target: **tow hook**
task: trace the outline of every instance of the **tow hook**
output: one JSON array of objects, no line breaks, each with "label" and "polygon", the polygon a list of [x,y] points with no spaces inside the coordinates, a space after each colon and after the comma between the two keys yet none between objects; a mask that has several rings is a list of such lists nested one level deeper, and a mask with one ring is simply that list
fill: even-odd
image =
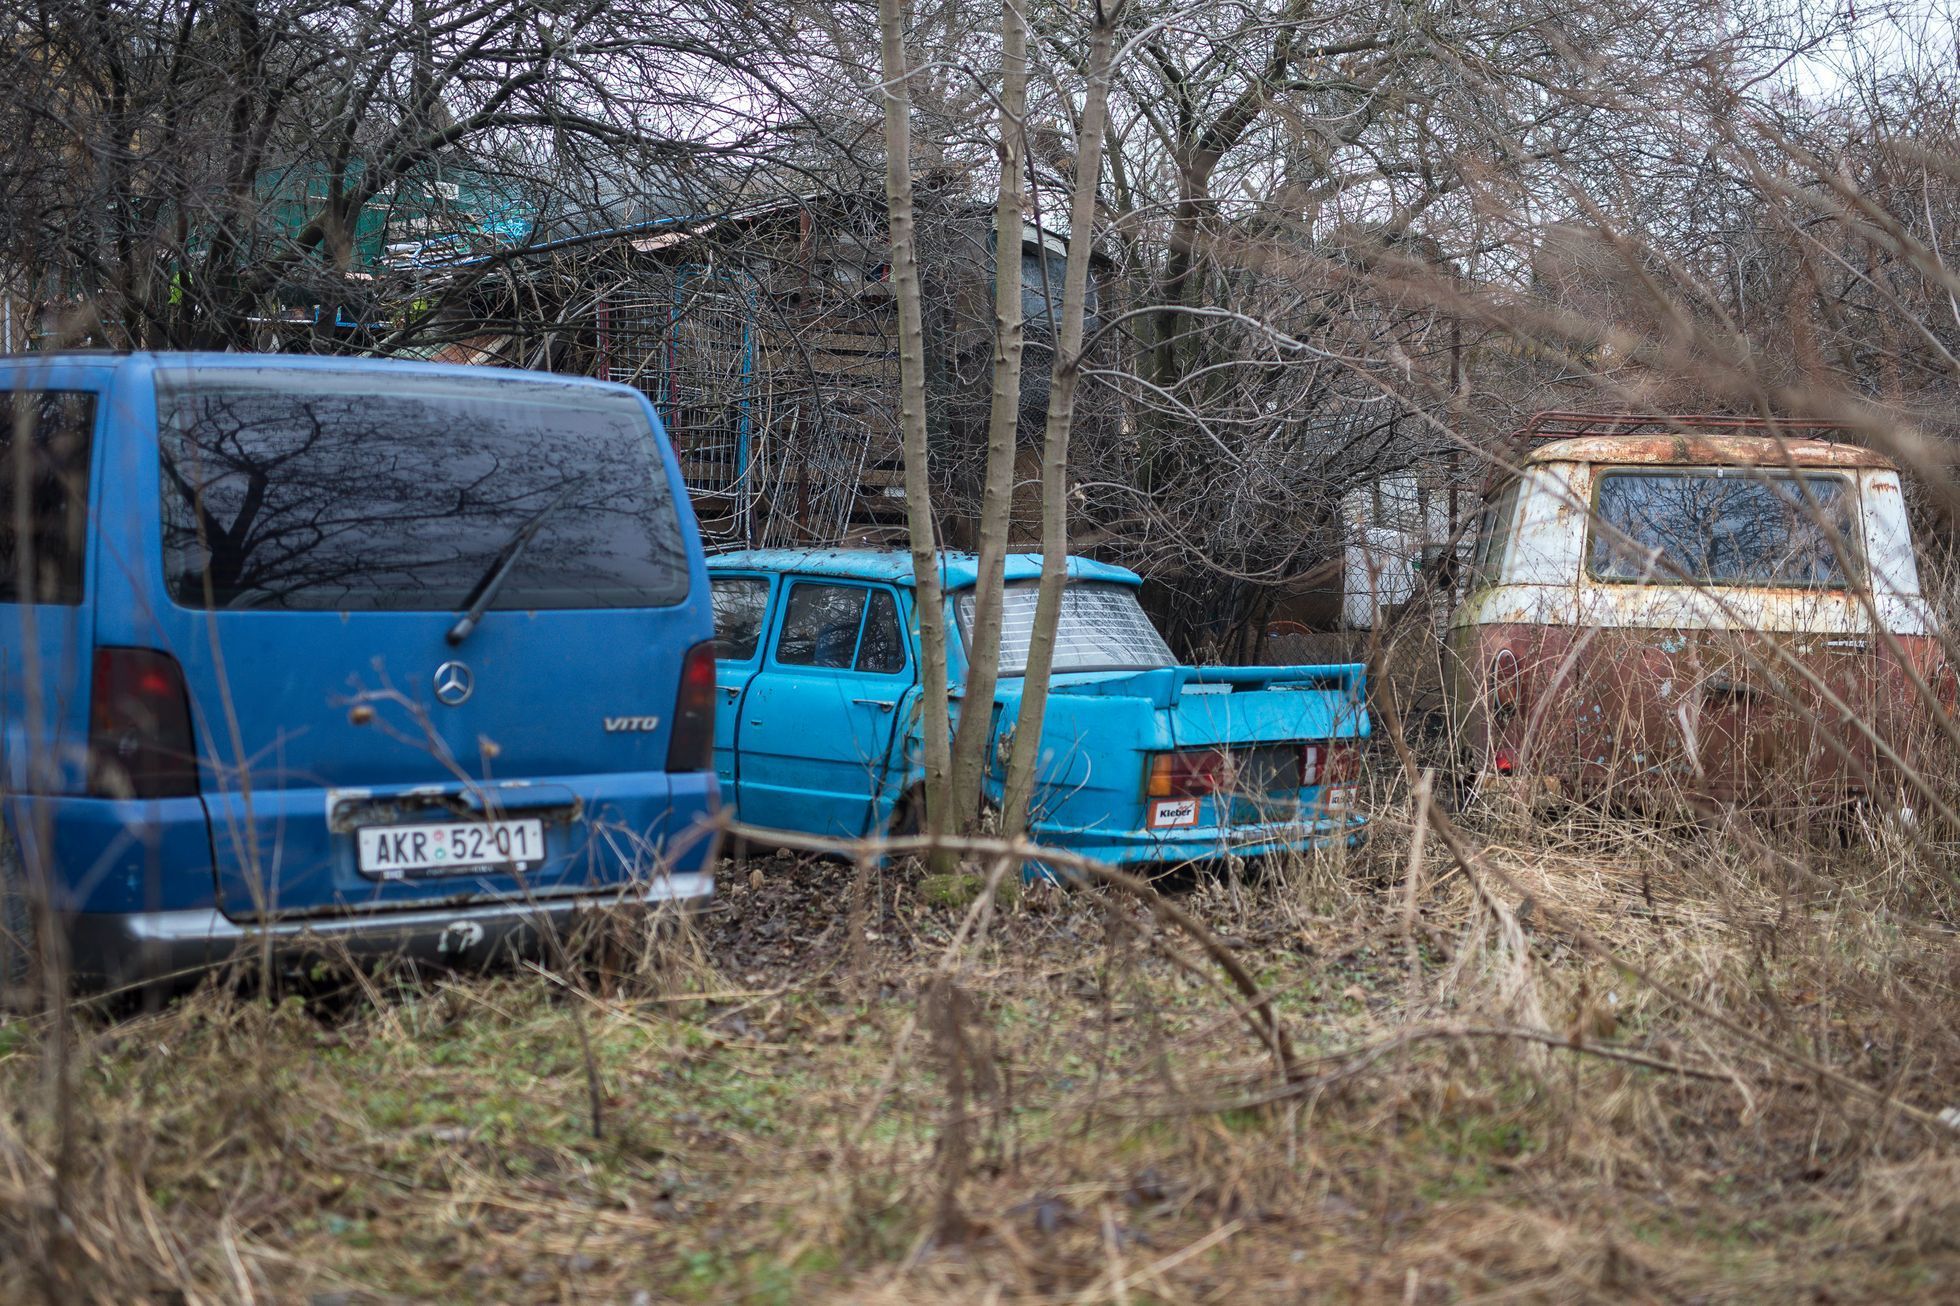
[{"label": "tow hook", "polygon": [[455,921],[443,929],[439,937],[437,951],[440,956],[461,956],[483,940],[484,932],[482,925],[478,921]]}]

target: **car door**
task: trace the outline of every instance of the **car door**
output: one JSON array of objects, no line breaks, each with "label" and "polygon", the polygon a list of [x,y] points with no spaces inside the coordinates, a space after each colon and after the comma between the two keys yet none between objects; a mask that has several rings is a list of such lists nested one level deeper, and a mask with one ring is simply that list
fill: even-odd
[{"label": "car door", "polygon": [[1569,655],[1578,622],[1576,580],[1582,538],[1571,517],[1573,466],[1561,464],[1533,469],[1493,496],[1482,523],[1465,598],[1452,615],[1446,651],[1451,730],[1455,745],[1473,766],[1508,773],[1520,765],[1555,770],[1566,750],[1566,713],[1560,708],[1569,696]]},{"label": "car door", "polygon": [[897,593],[887,586],[793,577],[782,584],[781,609],[766,656],[742,695],[736,791],[741,818],[749,824],[833,837],[853,837],[865,832],[903,702],[913,679],[913,660],[900,624]]},{"label": "car door", "polygon": [[743,697],[760,664],[764,636],[770,621],[773,578],[757,574],[715,574],[710,579],[715,628],[717,703],[714,752],[717,777],[724,795],[737,802],[736,819],[742,819],[737,798],[740,712]]}]

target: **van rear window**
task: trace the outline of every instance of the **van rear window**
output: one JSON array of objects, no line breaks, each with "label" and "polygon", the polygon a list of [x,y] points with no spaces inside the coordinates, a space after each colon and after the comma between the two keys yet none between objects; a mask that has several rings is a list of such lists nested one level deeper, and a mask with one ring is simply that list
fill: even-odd
[{"label": "van rear window", "polygon": [[1836,474],[1798,475],[1750,469],[1713,469],[1677,472],[1609,472],[1600,476],[1590,552],[1590,574],[1607,581],[1845,588],[1847,560],[1855,562],[1854,500],[1848,480]]},{"label": "van rear window", "polygon": [[485,374],[480,378],[268,367],[212,367],[158,371],[164,558],[174,598],[190,606],[324,610],[459,610],[517,537],[532,527],[492,605],[503,610],[664,606],[686,597],[688,572],[682,532],[653,430],[637,397],[576,385]]},{"label": "van rear window", "polygon": [[[82,601],[89,486],[89,470],[95,399],[91,393],[66,391],[0,391],[0,603],[78,604]],[[24,515],[27,534],[18,529]]]}]

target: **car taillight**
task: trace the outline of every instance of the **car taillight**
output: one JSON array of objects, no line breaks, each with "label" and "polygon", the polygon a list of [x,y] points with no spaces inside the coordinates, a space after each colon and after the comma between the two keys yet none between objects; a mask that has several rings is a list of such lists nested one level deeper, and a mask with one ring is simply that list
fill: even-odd
[{"label": "car taillight", "polygon": [[1354,742],[1342,740],[1307,743],[1302,746],[1301,787],[1349,783],[1359,777],[1359,752]]},{"label": "car taillight", "polygon": [[715,646],[711,640],[690,648],[683,661],[667,760],[668,771],[701,771],[713,768],[715,688]]},{"label": "car taillight", "polygon": [[1146,795],[1153,798],[1198,796],[1212,794],[1228,788],[1232,781],[1230,757],[1220,750],[1208,749],[1157,754],[1153,756],[1147,780]]},{"label": "car taillight", "polygon": [[90,793],[104,797],[162,798],[195,795],[199,784],[194,738],[183,674],[177,661],[167,653],[147,649],[110,647],[96,650],[92,667],[90,737],[88,759]]}]

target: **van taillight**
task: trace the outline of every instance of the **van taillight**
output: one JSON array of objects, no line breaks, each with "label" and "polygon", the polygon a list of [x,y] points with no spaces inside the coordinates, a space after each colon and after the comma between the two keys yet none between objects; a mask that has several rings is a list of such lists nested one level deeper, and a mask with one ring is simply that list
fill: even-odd
[{"label": "van taillight", "polygon": [[715,644],[711,641],[698,644],[689,650],[683,662],[667,761],[668,771],[700,771],[713,769],[715,687]]},{"label": "van taillight", "polygon": [[146,648],[99,648],[94,655],[91,689],[91,721],[88,763],[90,792],[96,796],[122,798],[158,798],[196,795],[199,785],[194,738],[183,674],[177,661],[167,653]]},{"label": "van taillight", "polygon": [[1359,756],[1357,747],[1351,740],[1309,743],[1302,746],[1301,787],[1349,783],[1359,777]]}]

